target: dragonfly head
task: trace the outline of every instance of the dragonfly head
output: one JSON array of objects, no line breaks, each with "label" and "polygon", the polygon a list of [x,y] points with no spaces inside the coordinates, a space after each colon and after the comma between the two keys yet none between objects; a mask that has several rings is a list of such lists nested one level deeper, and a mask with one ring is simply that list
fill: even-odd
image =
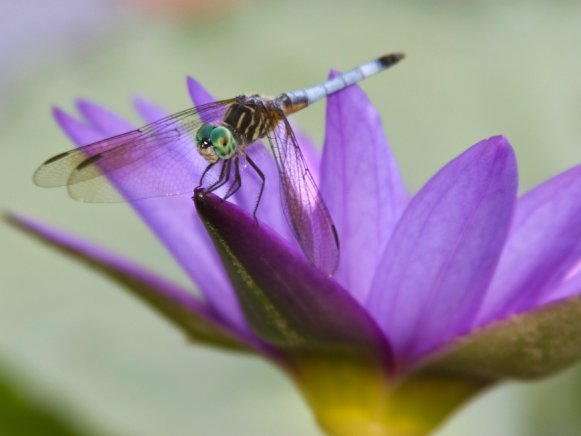
[{"label": "dragonfly head", "polygon": [[196,135],[196,142],[199,153],[210,163],[216,163],[220,159],[224,160],[229,159],[235,154],[237,146],[234,136],[229,128],[225,126],[217,126],[210,123],[206,123],[201,126]]}]

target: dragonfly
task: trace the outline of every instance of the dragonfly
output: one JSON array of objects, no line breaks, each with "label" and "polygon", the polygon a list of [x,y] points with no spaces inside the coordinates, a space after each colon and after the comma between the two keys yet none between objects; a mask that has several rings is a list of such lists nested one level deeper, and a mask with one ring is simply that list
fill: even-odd
[{"label": "dragonfly", "polygon": [[[274,98],[253,94],[243,95],[194,107],[160,119],[142,127],[59,154],[45,161],[34,173],[34,184],[43,187],[66,186],[70,196],[76,200],[88,202],[104,202],[119,201],[119,196],[108,180],[122,180],[122,201],[134,201],[154,197],[179,195],[193,192],[195,180],[191,180],[191,168],[187,168],[193,152],[204,164],[197,186],[205,193],[225,189],[224,200],[233,196],[242,186],[241,161],[245,161],[260,179],[260,186],[253,212],[255,217],[265,188],[266,178],[260,167],[248,154],[247,148],[263,138],[268,141],[278,172],[283,210],[293,234],[308,259],[323,273],[332,276],[338,267],[340,255],[339,238],[334,224],[313,177],[308,168],[287,117],[324,98],[394,65],[405,56],[401,53],[392,53],[363,64],[314,86],[283,93]],[[158,164],[162,170],[164,177],[148,177],[147,167]],[[211,173],[215,174],[209,184],[207,179]]]}]

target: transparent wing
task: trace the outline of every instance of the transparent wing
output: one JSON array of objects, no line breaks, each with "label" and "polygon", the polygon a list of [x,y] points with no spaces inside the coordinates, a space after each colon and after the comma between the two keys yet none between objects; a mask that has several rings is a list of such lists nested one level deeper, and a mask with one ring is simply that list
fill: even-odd
[{"label": "transparent wing", "polygon": [[336,271],[339,260],[339,242],[337,233],[327,208],[312,176],[306,164],[293,132],[287,119],[281,112],[278,116],[280,120],[277,126],[269,136],[269,140],[279,172],[283,207],[286,216],[296,238],[305,254],[318,269],[331,276]]},{"label": "transparent wing", "polygon": [[[95,202],[128,201],[160,196],[169,196],[192,192],[198,182],[199,176],[207,164],[197,151],[194,136],[200,125],[205,122],[216,122],[222,119],[225,112],[234,99],[229,99],[189,109],[169,116],[137,129],[84,146],[58,155],[48,160],[38,168],[34,175],[34,181],[37,185],[45,187],[66,186],[71,197],[80,201]],[[108,181],[114,182],[114,188]]]}]

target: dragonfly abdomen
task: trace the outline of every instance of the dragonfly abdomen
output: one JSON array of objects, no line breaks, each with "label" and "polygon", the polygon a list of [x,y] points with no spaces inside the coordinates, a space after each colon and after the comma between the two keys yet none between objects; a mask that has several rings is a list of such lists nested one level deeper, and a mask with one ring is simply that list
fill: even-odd
[{"label": "dragonfly abdomen", "polygon": [[401,53],[392,53],[363,64],[314,86],[284,93],[279,98],[282,103],[285,115],[293,113],[326,97],[359,82],[388,68],[400,61],[405,56]]}]

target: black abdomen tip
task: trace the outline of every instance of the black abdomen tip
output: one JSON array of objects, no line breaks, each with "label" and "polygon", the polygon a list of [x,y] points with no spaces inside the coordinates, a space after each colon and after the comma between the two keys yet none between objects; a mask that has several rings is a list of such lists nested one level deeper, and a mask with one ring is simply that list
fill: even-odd
[{"label": "black abdomen tip", "polygon": [[394,53],[386,55],[385,55],[377,59],[383,66],[387,68],[388,67],[395,64],[401,60],[405,57],[405,53]]}]

